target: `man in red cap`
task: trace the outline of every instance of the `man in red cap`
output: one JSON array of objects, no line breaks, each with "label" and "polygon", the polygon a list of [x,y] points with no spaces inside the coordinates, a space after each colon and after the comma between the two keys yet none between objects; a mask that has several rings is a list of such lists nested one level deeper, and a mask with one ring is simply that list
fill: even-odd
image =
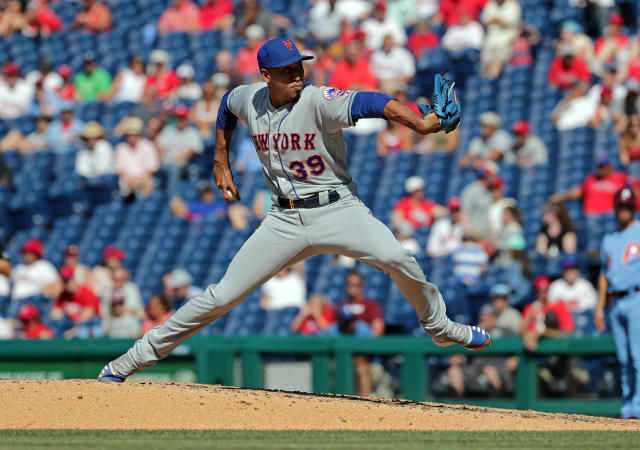
[{"label": "man in red cap", "polygon": [[92,271],[91,276],[91,287],[94,293],[100,297],[103,298],[111,288],[113,283],[113,274],[117,268],[122,267],[122,261],[126,258],[126,253],[121,249],[115,246],[109,245],[103,251],[103,258],[101,264],[95,266]]},{"label": "man in red cap", "polygon": [[43,324],[39,311],[32,303],[25,303],[20,308],[18,312],[18,318],[21,324],[19,335],[20,338],[25,339],[50,339],[55,337],[55,332],[49,327]]},{"label": "man in red cap", "polygon": [[440,257],[450,255],[462,245],[464,234],[464,230],[461,218],[461,201],[459,197],[455,196],[448,199],[447,204],[449,215],[442,217],[435,221],[429,235],[426,250],[427,254],[431,257]]},{"label": "man in red cap", "polygon": [[73,82],[73,72],[72,68],[68,65],[65,64],[58,67],[58,73],[61,77],[64,83],[56,90],[61,99],[65,101],[73,101],[75,97],[75,86]]},{"label": "man in red cap", "polygon": [[90,323],[94,319],[99,319],[100,307],[100,301],[88,286],[79,284],[74,278],[74,270],[69,266],[63,266],[60,270],[60,276],[63,281],[63,289],[56,299],[50,314],[52,320],[56,321],[60,328],[60,332],[67,332],[69,328],[76,327],[80,328]]},{"label": "man in red cap", "polygon": [[157,140],[159,154],[167,177],[167,191],[171,194],[175,194],[183,170],[194,155],[202,153],[204,149],[203,141],[198,129],[189,125],[188,117],[189,115],[189,108],[182,105],[175,107],[173,112],[175,119],[175,124],[164,127]]},{"label": "man in red cap", "polygon": [[21,69],[18,64],[11,62],[7,62],[2,69],[2,79],[0,82],[0,119],[6,120],[15,118],[26,115],[30,107],[34,97],[34,91],[33,86],[20,77]]},{"label": "man in red cap", "polygon": [[614,63],[618,52],[626,47],[630,37],[623,33],[624,19],[618,12],[614,12],[609,15],[609,21],[606,29],[606,33],[595,41],[594,49],[596,62],[602,65]]},{"label": "man in red cap", "polygon": [[536,300],[524,307],[521,328],[526,348],[532,351],[536,349],[538,344],[539,338],[544,336],[553,337],[562,337],[569,333],[573,332],[575,328],[573,317],[571,313],[563,301],[550,302],[547,295],[551,281],[549,277],[542,275],[536,277],[533,282],[533,289],[536,295]]},{"label": "man in red cap", "polygon": [[55,267],[48,261],[42,259],[44,250],[42,242],[37,239],[33,238],[28,240],[22,245],[21,252],[24,263],[18,265],[11,271],[11,279],[13,284],[12,291],[12,301],[14,302],[27,298],[37,296],[53,297],[59,293],[61,288],[61,284]]},{"label": "man in red cap", "polygon": [[548,163],[548,157],[546,145],[538,136],[531,134],[530,124],[525,120],[519,120],[513,124],[512,131],[514,135],[512,148],[505,153],[504,158],[505,163],[516,164],[521,168],[539,165],[543,165]]}]

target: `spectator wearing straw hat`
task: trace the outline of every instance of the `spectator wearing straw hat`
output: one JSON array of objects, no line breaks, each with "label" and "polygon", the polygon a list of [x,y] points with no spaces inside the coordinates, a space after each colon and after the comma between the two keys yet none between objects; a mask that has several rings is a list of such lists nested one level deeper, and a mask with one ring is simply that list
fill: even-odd
[{"label": "spectator wearing straw hat", "polygon": [[495,161],[501,159],[506,151],[511,147],[511,138],[508,133],[500,128],[501,121],[499,116],[495,112],[487,111],[480,115],[479,120],[481,127],[481,135],[474,138],[471,142],[468,150],[464,156],[458,162],[460,168],[466,168],[470,166],[476,168],[481,166],[488,161]]},{"label": "spectator wearing straw hat", "polygon": [[182,100],[193,101],[200,99],[202,96],[202,88],[195,80],[194,82],[195,72],[194,67],[188,63],[183,63],[177,67],[176,72],[179,79],[179,85],[174,93],[174,98],[178,101]]},{"label": "spectator wearing straw hat", "polygon": [[539,165],[548,164],[548,159],[547,148],[543,141],[538,136],[531,134],[530,123],[524,120],[519,120],[513,124],[512,130],[514,135],[513,144],[510,150],[507,151],[504,156],[504,162],[511,164],[516,164],[521,168]]},{"label": "spectator wearing straw hat", "polygon": [[126,137],[125,141],[118,144],[115,150],[116,171],[119,177],[120,189],[124,197],[134,194],[144,196],[150,195],[154,189],[153,174],[160,169],[158,154],[155,145],[147,139],[141,136],[143,129],[143,120],[137,117],[129,117],[124,124],[123,133]]},{"label": "spectator wearing straw hat", "polygon": [[115,163],[112,145],[105,139],[105,131],[101,125],[95,121],[91,121],[85,125],[80,135],[81,139],[81,146],[76,157],[75,169],[77,174],[88,179],[96,178],[105,175],[115,173]]},{"label": "spectator wearing straw hat", "polygon": [[201,135],[197,129],[189,125],[188,117],[189,115],[189,108],[179,104],[173,111],[175,119],[175,125],[165,126],[158,136],[157,142],[162,164],[167,176],[167,191],[171,194],[175,193],[179,182],[185,168],[189,161],[195,154],[199,154],[203,152],[204,146]]},{"label": "spectator wearing straw hat", "polygon": [[170,97],[173,92],[179,85],[179,79],[177,75],[172,69],[170,56],[167,51],[160,49],[156,49],[149,55],[149,63],[147,69],[147,77],[145,85],[145,91],[150,90],[154,98],[159,99],[166,99]]}]

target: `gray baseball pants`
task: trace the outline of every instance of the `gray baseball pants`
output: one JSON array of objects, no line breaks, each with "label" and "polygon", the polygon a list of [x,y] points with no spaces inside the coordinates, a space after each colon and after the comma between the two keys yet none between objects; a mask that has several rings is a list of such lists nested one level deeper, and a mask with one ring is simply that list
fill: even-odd
[{"label": "gray baseball pants", "polygon": [[116,375],[125,377],[154,365],[157,361],[166,357],[181,343],[230,310],[266,281],[282,269],[317,254],[334,253],[354,258],[371,265],[389,275],[403,295],[414,308],[428,335],[441,345],[467,344],[471,338],[470,329],[447,319],[445,304],[437,287],[427,281],[419,265],[397,241],[388,227],[374,217],[366,206],[345,186],[338,190],[342,197],[337,202],[313,209],[287,209],[273,207],[260,226],[236,254],[220,282],[208,286],[203,293],[191,299],[163,324],[150,330],[123,355],[110,363]]}]

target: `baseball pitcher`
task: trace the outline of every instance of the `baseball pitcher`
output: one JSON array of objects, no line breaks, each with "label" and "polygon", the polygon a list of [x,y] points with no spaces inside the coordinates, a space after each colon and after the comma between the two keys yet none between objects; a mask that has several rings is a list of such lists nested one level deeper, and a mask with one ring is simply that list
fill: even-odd
[{"label": "baseball pitcher", "polygon": [[436,344],[443,346],[458,344],[472,350],[481,350],[490,344],[490,336],[482,329],[452,322],[446,315],[445,304],[437,287],[427,281],[417,261],[407,253],[386,226],[374,217],[360,199],[347,167],[347,154],[342,129],[354,125],[361,118],[383,118],[396,121],[424,135],[442,130],[449,132],[459,126],[461,111],[453,83],[436,75],[433,105],[419,105],[422,116],[383,93],[348,91],[304,83],[303,60],[312,58],[300,54],[294,43],[284,39],[271,39],[258,50],[258,61],[263,82],[240,86],[226,93],[221,102],[217,122],[214,163],[214,181],[227,201],[240,200],[229,164],[228,154],[238,117],[247,124],[262,165],[264,178],[273,195],[274,205],[260,226],[237,253],[220,281],[189,301],[161,326],[151,329],[124,354],[106,365],[98,380],[120,382],[130,375],[153,365],[166,356],[181,343],[230,310],[281,269],[318,254],[336,253],[357,259],[389,274],[405,297],[415,309],[426,332]]}]

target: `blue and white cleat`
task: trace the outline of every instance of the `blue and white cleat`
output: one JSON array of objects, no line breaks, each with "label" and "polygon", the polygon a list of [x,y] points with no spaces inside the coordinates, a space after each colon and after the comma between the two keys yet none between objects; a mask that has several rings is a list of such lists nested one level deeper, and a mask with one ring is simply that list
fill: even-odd
[{"label": "blue and white cleat", "polygon": [[111,368],[110,363],[107,363],[100,373],[98,377],[98,381],[103,382],[110,382],[121,383],[126,379],[123,377],[116,376],[113,372]]},{"label": "blue and white cleat", "polygon": [[473,351],[479,351],[485,348],[490,345],[490,336],[488,332],[481,328],[477,326],[471,326],[470,328],[472,333],[471,340],[465,347],[466,348]]}]

